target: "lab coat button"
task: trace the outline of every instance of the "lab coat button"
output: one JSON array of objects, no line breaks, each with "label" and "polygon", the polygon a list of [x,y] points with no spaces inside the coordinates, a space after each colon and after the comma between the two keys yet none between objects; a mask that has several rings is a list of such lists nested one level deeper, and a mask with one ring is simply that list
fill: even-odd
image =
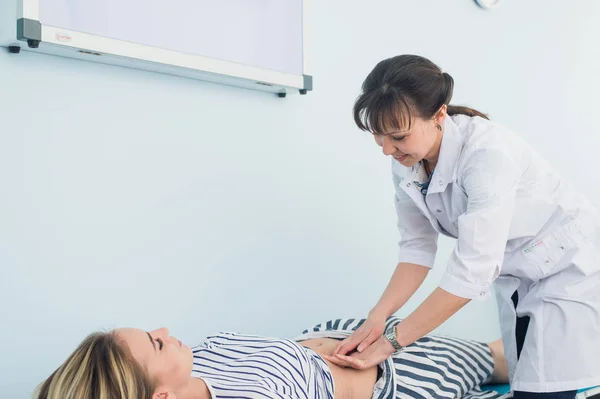
[{"label": "lab coat button", "polygon": [[441,186],[445,183],[441,180],[439,182],[440,187]]},{"label": "lab coat button", "polygon": [[480,292],[480,296],[485,296],[485,292]]},{"label": "lab coat button", "polygon": [[437,209],[436,211],[438,214],[442,213],[442,210],[441,209]]},{"label": "lab coat button", "polygon": [[410,187],[411,185],[411,183],[407,183],[406,187]]}]

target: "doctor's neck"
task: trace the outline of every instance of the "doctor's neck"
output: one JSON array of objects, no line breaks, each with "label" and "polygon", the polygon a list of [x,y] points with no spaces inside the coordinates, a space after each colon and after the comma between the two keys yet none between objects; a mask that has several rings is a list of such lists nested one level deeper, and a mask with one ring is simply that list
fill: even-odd
[{"label": "doctor's neck", "polygon": [[432,171],[436,166],[438,162],[441,146],[443,135],[443,127],[439,130],[436,129],[436,136],[433,145],[429,151],[422,160],[427,164],[429,171]]}]

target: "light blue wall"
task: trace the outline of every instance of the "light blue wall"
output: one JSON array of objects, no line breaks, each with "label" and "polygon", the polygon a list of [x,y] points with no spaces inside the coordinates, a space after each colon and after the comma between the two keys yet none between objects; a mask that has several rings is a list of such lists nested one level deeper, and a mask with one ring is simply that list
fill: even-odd
[{"label": "light blue wall", "polygon": [[[315,92],[281,99],[265,94],[174,77],[24,52],[17,56],[0,51],[0,393],[7,398],[28,398],[35,385],[52,372],[89,331],[129,325],[148,329],[166,325],[182,340],[192,345],[217,329],[293,337],[305,327],[331,317],[365,315],[384,288],[395,266],[397,237],[389,164],[367,134],[358,131],[351,120],[351,108],[363,79],[379,59],[402,53],[417,53],[430,57],[456,78],[455,102],[475,106],[519,132],[596,203],[600,202],[596,165],[599,131],[600,54],[597,39],[600,35],[600,3],[593,0],[570,2],[562,0],[508,0],[492,13],[480,10],[469,0],[358,1],[313,1],[313,62]],[[439,331],[484,341],[499,337],[494,302],[472,302]],[[415,298],[399,313],[404,316],[437,285],[453,243],[442,239],[437,267]]]}]

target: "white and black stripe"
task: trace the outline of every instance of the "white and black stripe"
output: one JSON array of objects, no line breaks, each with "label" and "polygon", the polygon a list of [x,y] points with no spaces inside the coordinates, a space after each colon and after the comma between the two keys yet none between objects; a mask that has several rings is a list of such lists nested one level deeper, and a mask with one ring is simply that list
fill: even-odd
[{"label": "white and black stripe", "polygon": [[231,333],[223,333],[207,338],[203,344],[193,349],[194,362],[192,376],[203,379],[209,388],[213,399],[287,399],[291,398],[306,399],[334,399],[334,386],[330,371],[323,359],[310,349],[303,347],[293,340],[278,339]]},{"label": "white and black stripe", "polygon": [[[479,388],[489,377],[493,371],[493,361],[489,347],[485,344],[467,340],[443,337],[427,336],[406,347],[403,351],[394,354],[380,365],[383,372],[374,392],[373,399],[397,399],[401,398],[412,399],[450,398],[455,399],[499,399],[509,397],[509,395],[502,395],[494,391],[483,391]],[[338,319],[326,322],[304,331],[298,340],[314,337],[326,337],[342,339],[348,336],[364,323],[365,319]],[[394,316],[386,321],[386,328],[402,321]]]}]

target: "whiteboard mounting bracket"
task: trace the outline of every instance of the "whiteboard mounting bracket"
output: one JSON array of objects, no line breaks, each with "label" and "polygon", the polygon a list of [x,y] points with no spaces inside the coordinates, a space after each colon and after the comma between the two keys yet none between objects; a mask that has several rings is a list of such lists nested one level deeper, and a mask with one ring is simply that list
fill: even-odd
[{"label": "whiteboard mounting bracket", "polygon": [[41,22],[25,18],[21,18],[17,20],[17,39],[21,41],[26,41],[29,48],[37,49],[42,40],[42,27]]}]

